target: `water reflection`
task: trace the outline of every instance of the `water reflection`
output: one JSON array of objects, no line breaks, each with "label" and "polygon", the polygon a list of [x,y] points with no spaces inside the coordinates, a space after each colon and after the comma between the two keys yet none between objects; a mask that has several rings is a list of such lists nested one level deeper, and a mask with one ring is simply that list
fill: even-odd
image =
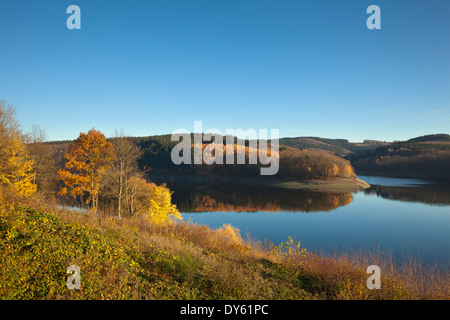
[{"label": "water reflection", "polygon": [[390,177],[372,176],[361,176],[361,175],[357,177],[371,185],[377,185],[393,187],[421,187],[427,184],[428,184],[432,182],[428,181],[416,179],[394,178]]},{"label": "water reflection", "polygon": [[173,196],[173,200],[181,212],[215,212],[219,211],[230,212],[276,212],[280,211],[299,212],[307,212],[330,211],[342,206],[350,204],[353,199],[352,193],[336,193],[314,192],[265,187],[249,186],[238,184],[217,184],[168,184],[169,188],[174,191]]},{"label": "water reflection", "polygon": [[[242,235],[249,235],[255,239],[271,241],[276,244],[287,240],[288,235],[300,241],[307,250],[332,253],[363,249],[389,251],[398,262],[411,255],[416,256],[425,263],[439,262],[449,266],[450,261],[450,185],[446,184],[427,183],[417,180],[396,180],[373,176],[371,188],[355,193],[326,193],[232,184],[171,183],[167,185],[174,191],[173,199],[186,221],[207,225],[213,228],[221,227],[224,223],[233,225],[240,230]],[[297,214],[302,212],[314,212],[314,214]]]},{"label": "water reflection", "polygon": [[408,202],[416,202],[434,205],[450,205],[450,184],[445,184],[429,183],[421,185],[421,187],[401,186],[395,186],[373,185],[369,189],[364,190],[364,194],[369,195],[375,195],[387,199]]},{"label": "water reflection", "polygon": [[[181,212],[191,213],[196,212],[276,212],[280,211],[297,212],[314,212],[331,211],[340,207],[349,205],[355,196],[349,192],[338,193],[324,192],[316,192],[267,187],[263,186],[251,186],[239,184],[209,183],[205,184],[197,183],[168,183],[169,188],[174,191],[173,200]],[[374,195],[387,199],[408,202],[417,202],[435,205],[450,205],[450,184],[440,184],[417,180],[398,179],[377,177],[371,177],[371,187],[362,191],[366,196]],[[366,176],[361,179],[368,181]]]}]

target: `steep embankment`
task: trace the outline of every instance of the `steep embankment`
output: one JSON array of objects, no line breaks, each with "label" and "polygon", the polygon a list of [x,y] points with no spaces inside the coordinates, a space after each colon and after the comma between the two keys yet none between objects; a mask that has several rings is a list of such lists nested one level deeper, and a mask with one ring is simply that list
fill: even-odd
[{"label": "steep embankment", "polygon": [[[313,298],[312,294],[303,290],[300,280],[294,280],[295,271],[282,265],[278,253],[265,254],[245,244],[236,230],[229,226],[214,230],[201,226],[190,225],[186,223],[163,225],[157,225],[143,219],[126,219],[118,220],[98,216],[92,213],[88,214],[61,211],[52,213],[23,206],[9,206],[0,214],[0,297],[6,299],[289,299]],[[69,265],[77,265],[81,271],[81,290],[69,290],[66,285],[67,276],[66,270]]]},{"label": "steep embankment", "polygon": [[[84,214],[41,207],[39,210],[24,206],[6,205],[0,212],[0,298],[5,299],[265,299],[372,299],[449,298],[443,289],[447,279],[434,275],[430,286],[417,289],[417,265],[413,265],[415,277],[400,278],[402,274],[409,275],[408,270],[396,274],[378,258],[370,257],[370,262],[382,266],[382,290],[370,290],[365,287],[367,276],[365,272],[368,261],[360,256],[355,259],[349,257],[329,258],[307,252],[291,239],[277,246],[272,245],[265,247],[243,241],[237,230],[229,225],[213,230],[205,226],[183,223],[159,225],[145,219],[131,218],[118,220],[91,213]],[[66,282],[68,275],[66,271],[69,265],[77,265],[81,271],[81,289],[67,289]],[[431,274],[424,271],[421,275]]]}]

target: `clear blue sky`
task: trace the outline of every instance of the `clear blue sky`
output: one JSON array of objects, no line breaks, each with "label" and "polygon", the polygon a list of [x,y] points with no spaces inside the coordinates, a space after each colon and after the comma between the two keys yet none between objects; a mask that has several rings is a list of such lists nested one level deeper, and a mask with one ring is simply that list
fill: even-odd
[{"label": "clear blue sky", "polygon": [[[116,128],[136,137],[169,133],[178,128],[193,130],[194,120],[203,120],[203,129],[280,129],[280,136],[316,136],[360,141],[364,139],[397,140],[432,133],[450,133],[450,0],[347,0],[337,1],[309,0],[150,0],[118,1],[78,0],[36,1],[2,0],[0,4],[0,97],[16,107],[19,120],[26,131],[35,123],[45,129],[51,140],[72,139],[94,127],[110,137]],[[71,3],[81,7],[81,30],[68,30],[66,9]],[[366,8],[373,3],[381,8],[381,30],[368,30]]]}]

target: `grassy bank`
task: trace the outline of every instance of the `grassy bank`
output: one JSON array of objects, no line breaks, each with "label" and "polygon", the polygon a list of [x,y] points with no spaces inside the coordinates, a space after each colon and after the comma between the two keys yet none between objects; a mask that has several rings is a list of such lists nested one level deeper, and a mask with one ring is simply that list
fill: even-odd
[{"label": "grassy bank", "polygon": [[[213,230],[205,226],[181,222],[162,225],[141,218],[125,218],[120,220],[92,213],[82,213],[46,207],[36,204],[32,207],[23,205],[8,205],[0,211],[0,298],[5,299],[268,299],[448,299],[449,274],[435,269],[425,269],[416,263],[398,266],[381,255],[358,254],[329,257],[309,253],[291,238],[279,245],[268,244],[242,239],[238,231],[229,225]],[[369,264],[378,264],[382,271],[380,290],[369,290],[366,286],[367,277],[366,269]],[[82,290],[68,290],[66,286],[67,275],[66,270],[69,265],[78,265],[81,270]]]}]

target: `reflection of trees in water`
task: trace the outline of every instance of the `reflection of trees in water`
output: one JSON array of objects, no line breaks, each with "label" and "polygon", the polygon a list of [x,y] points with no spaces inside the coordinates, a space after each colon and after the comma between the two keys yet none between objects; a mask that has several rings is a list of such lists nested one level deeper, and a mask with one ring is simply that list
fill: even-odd
[{"label": "reflection of trees in water", "polygon": [[365,195],[374,194],[388,199],[412,202],[419,202],[429,204],[440,204],[446,205],[450,204],[450,184],[426,184],[419,187],[406,187],[386,186],[372,185],[372,187],[364,190]]},{"label": "reflection of trees in water", "polygon": [[200,212],[215,211],[254,212],[261,211],[276,212],[281,210],[285,211],[300,212],[330,211],[339,207],[350,204],[353,198],[351,193],[335,193],[309,192],[297,190],[290,190],[274,188],[247,186],[236,184],[211,184],[207,185],[185,184],[173,184],[168,187],[174,191],[173,196],[173,200],[181,212]]}]

